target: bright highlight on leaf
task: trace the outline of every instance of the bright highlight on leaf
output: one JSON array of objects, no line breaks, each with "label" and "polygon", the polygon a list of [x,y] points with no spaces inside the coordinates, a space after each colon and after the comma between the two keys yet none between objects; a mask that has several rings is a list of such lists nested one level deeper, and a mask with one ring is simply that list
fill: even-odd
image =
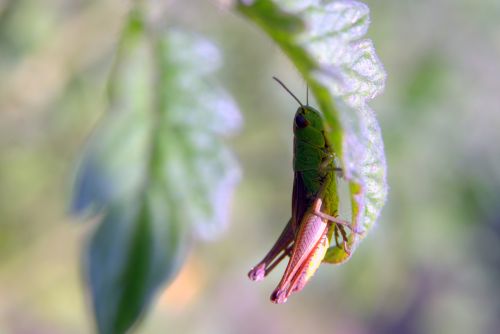
[{"label": "bright highlight on leaf", "polygon": [[75,183],[72,208],[75,213],[99,214],[103,216],[89,244],[83,261],[90,289],[99,333],[125,333],[145,311],[160,288],[173,277],[183,260],[191,235],[212,239],[223,231],[227,223],[231,195],[240,176],[239,169],[230,151],[224,146],[221,136],[235,133],[241,124],[241,117],[233,100],[210,76],[221,64],[218,50],[213,44],[198,36],[178,30],[153,32],[146,29],[139,12],[133,12],[124,32],[110,80],[110,109],[91,138],[82,159]]},{"label": "bright highlight on leaf", "polygon": [[316,99],[330,129],[328,136],[339,159],[343,170],[345,179],[349,181],[353,228],[361,233],[351,233],[348,242],[351,253],[347,253],[341,248],[331,247],[324,258],[325,262],[342,263],[348,259],[360,241],[376,222],[387,196],[386,165],[382,139],[379,126],[374,114],[366,103],[382,91],[386,75],[370,40],[362,39],[369,26],[369,11],[367,6],[357,1],[285,1],[255,0],[257,1],[239,1],[238,10],[257,24],[278,44],[304,77]]}]

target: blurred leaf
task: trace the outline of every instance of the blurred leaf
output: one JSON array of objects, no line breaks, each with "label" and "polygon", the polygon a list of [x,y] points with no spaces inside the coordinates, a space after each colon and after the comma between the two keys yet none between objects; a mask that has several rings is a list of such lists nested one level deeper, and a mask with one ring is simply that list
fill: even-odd
[{"label": "blurred leaf", "polygon": [[[362,230],[362,234],[350,234],[349,243],[353,251],[374,224],[385,202],[387,193],[385,156],[380,129],[373,112],[367,105],[367,100],[373,98],[383,89],[386,75],[370,40],[362,39],[368,28],[369,22],[369,10],[366,5],[355,1],[345,1],[291,0],[285,1],[255,0],[257,1],[239,1],[238,10],[260,26],[284,51],[305,79],[319,104],[330,130],[328,134],[344,171],[344,175],[350,184],[352,215],[352,223],[355,229]],[[337,263],[346,261],[350,256],[339,248],[333,247],[328,250],[325,260]],[[294,22],[297,29],[291,31],[289,22]]]},{"label": "blurred leaf", "polygon": [[172,277],[181,263],[185,249],[185,228],[181,223],[180,217],[175,217],[175,211],[165,205],[166,192],[157,185],[148,189],[148,193],[133,203],[118,204],[109,208],[104,219],[99,226],[89,245],[85,264],[91,286],[96,317],[100,333],[124,333],[136,320],[148,306],[164,281]]},{"label": "blurred leaf", "polygon": [[446,90],[449,85],[449,66],[442,56],[432,50],[427,53],[422,55],[409,77],[407,85],[403,91],[401,104],[410,109],[420,113],[428,109],[425,104],[431,104],[435,105],[445,94]]},{"label": "blurred leaf", "polygon": [[235,185],[239,178],[239,170],[233,156],[223,144],[220,135],[234,133],[240,125],[241,119],[234,101],[209,77],[220,64],[217,47],[200,37],[177,30],[154,32],[147,29],[139,12],[132,12],[127,26],[124,30],[117,57],[110,80],[110,111],[102,121],[90,141],[80,164],[75,183],[72,210],[77,214],[104,215],[90,242],[84,263],[91,290],[99,333],[122,333],[132,326],[147,308],[158,289],[174,275],[182,261],[187,242],[192,234],[212,239],[224,229],[228,216],[228,205]]}]

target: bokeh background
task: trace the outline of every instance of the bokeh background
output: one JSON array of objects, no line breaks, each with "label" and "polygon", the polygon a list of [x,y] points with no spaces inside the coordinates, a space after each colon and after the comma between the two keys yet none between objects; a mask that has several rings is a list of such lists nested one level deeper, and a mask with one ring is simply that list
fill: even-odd
[{"label": "bokeh background", "polygon": [[[303,99],[306,86],[283,54],[254,25],[212,1],[160,1],[152,2],[171,24],[185,27],[212,39],[224,53],[225,63],[218,76],[238,101],[246,124],[241,134],[230,143],[241,163],[244,176],[233,201],[232,224],[221,238],[208,243],[196,243],[177,279],[161,295],[136,332],[145,333],[500,333],[500,2],[493,0],[364,1],[371,7],[372,24],[369,32],[388,73],[386,92],[371,103],[378,115],[386,145],[390,196],[377,225],[345,266],[322,266],[305,290],[280,307],[270,303],[268,297],[280,278],[283,264],[259,285],[248,280],[245,273],[270,247],[289,217],[292,180],[291,126],[295,103],[271,79],[272,74],[281,78]],[[119,32],[130,4],[124,1],[4,0],[0,2],[0,333],[91,333],[95,330],[80,270],[81,251],[96,222],[83,223],[67,215],[75,164],[87,137],[106,109],[105,86]]]}]

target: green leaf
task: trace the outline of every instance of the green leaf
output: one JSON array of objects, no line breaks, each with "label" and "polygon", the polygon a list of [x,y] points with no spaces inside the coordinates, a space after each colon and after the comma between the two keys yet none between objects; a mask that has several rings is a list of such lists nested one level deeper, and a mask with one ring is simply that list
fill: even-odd
[{"label": "green leaf", "polygon": [[178,30],[154,31],[147,28],[139,12],[133,11],[123,33],[109,85],[109,110],[90,139],[79,166],[74,187],[72,209],[75,214],[99,215],[102,219],[88,244],[84,264],[91,293],[99,333],[123,333],[133,325],[144,313],[161,287],[174,276],[182,262],[187,247],[186,243],[194,237],[213,238],[223,231],[228,219],[228,206],[240,173],[232,154],[224,145],[222,136],[235,133],[240,125],[241,117],[234,102],[211,76],[221,63],[217,47],[202,37]]},{"label": "green leaf", "polygon": [[[305,1],[291,0],[285,1],[255,0],[257,1],[239,1],[237,9],[257,24],[278,44],[304,77],[316,99],[330,129],[328,134],[343,169],[345,179],[349,181],[352,212],[352,225],[360,234],[350,234],[349,245],[353,251],[375,223],[386,200],[387,192],[385,157],[381,132],[373,111],[367,106],[367,101],[380,93],[384,86],[386,75],[370,40],[362,39],[369,26],[369,10],[367,6],[357,1],[327,1],[311,0]],[[325,260],[330,262],[339,263],[346,261],[350,256],[336,246],[328,250]],[[292,31],[286,22],[295,22],[296,29]]]},{"label": "green leaf", "polygon": [[93,302],[99,333],[124,333],[144,312],[164,282],[172,277],[179,267],[184,257],[186,231],[175,211],[165,205],[165,190],[152,186],[145,195],[130,203],[116,204],[109,207],[104,218],[91,240],[85,257],[87,276],[91,289]]}]

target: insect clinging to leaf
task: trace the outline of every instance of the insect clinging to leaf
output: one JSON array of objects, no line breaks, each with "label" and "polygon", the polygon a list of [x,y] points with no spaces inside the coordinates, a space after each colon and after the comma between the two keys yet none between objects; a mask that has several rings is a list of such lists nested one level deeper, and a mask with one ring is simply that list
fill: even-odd
[{"label": "insect clinging to leaf", "polygon": [[284,303],[292,293],[300,291],[314,274],[322,262],[328,262],[325,255],[331,244],[349,256],[348,235],[347,229],[354,233],[350,223],[338,218],[339,199],[337,189],[337,174],[343,171],[335,165],[335,153],[328,141],[324,122],[320,112],[307,104],[303,104],[278,78],[272,77],[300,104],[294,116],[293,129],[294,134],[293,149],[293,162],[294,178],[292,196],[292,208],[291,217],[280,236],[271,249],[261,261],[251,269],[248,275],[251,280],[257,281],[261,280],[278,264],[286,257],[290,258],[284,274],[281,280],[271,296],[271,301],[275,303]]}]

